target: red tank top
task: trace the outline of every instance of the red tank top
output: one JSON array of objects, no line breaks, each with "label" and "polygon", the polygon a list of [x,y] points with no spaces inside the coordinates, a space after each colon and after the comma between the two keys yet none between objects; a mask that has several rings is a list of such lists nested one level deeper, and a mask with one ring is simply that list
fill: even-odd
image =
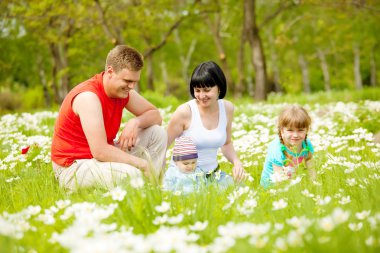
[{"label": "red tank top", "polygon": [[52,161],[61,166],[68,167],[77,159],[89,159],[93,158],[86,138],[81,125],[80,118],[72,111],[72,103],[74,98],[80,93],[88,91],[95,93],[98,97],[101,103],[104,123],[108,143],[112,145],[118,131],[120,127],[123,109],[129,101],[129,97],[124,99],[110,98],[106,95],[103,85],[103,76],[104,72],[96,75],[90,79],[78,85],[71,90],[65,98],[61,106],[57,120],[55,124],[54,132],[52,141],[51,156]]}]

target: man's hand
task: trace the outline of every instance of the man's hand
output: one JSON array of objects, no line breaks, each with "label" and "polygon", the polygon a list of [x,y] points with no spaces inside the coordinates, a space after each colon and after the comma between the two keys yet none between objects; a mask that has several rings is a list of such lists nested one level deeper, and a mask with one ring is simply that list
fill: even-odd
[{"label": "man's hand", "polygon": [[121,150],[128,151],[126,150],[131,151],[131,150],[135,145],[136,143],[139,130],[139,122],[137,118],[133,118],[128,121],[123,130],[116,143],[117,143]]},{"label": "man's hand", "polygon": [[149,163],[144,159],[136,157],[135,167],[136,167],[141,170],[141,171],[146,177],[150,177],[151,173],[151,169]]},{"label": "man's hand", "polygon": [[158,175],[155,173],[154,169],[150,163],[144,159],[140,158],[136,158],[138,159],[135,166],[139,169],[141,170],[145,177],[147,177],[150,182],[154,183],[158,183]]}]

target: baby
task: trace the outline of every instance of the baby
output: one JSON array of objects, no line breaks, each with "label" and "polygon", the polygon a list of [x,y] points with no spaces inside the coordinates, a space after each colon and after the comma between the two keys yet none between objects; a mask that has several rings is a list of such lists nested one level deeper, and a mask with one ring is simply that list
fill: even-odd
[{"label": "baby", "polygon": [[197,166],[197,160],[198,156],[195,144],[190,137],[183,136],[176,139],[173,150],[173,158],[166,172],[164,177],[164,181],[163,185],[164,189],[174,191],[180,191],[184,193],[190,193],[198,188],[198,183],[200,176],[204,173]]}]

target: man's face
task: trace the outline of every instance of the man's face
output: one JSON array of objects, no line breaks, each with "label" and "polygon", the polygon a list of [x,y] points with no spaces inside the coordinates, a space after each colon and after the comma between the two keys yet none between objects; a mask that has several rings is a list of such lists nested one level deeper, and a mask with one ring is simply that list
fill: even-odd
[{"label": "man's face", "polygon": [[132,71],[126,68],[123,69],[116,73],[113,69],[112,67],[108,67],[108,68],[105,74],[107,79],[107,85],[105,85],[106,94],[110,97],[115,98],[127,98],[130,90],[134,89],[140,79],[140,77],[141,71]]}]

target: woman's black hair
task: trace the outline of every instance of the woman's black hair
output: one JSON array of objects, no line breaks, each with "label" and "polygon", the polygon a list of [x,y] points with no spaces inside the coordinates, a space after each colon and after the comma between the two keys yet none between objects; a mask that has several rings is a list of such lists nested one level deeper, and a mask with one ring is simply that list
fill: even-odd
[{"label": "woman's black hair", "polygon": [[194,88],[201,88],[218,86],[219,90],[219,100],[225,97],[227,90],[226,78],[223,72],[219,66],[215,62],[211,61],[207,61],[200,64],[195,68],[192,74],[189,87],[191,96],[195,99],[194,92]]}]

